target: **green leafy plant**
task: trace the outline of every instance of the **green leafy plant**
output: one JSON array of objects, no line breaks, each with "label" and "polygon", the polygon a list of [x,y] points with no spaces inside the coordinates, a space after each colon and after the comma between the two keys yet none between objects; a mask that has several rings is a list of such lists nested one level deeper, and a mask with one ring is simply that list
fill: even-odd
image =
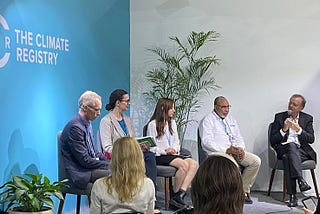
[{"label": "green leafy plant", "polygon": [[201,56],[199,52],[209,43],[217,41],[220,35],[215,31],[210,31],[206,32],[193,32],[188,36],[186,45],[183,44],[178,37],[169,37],[170,40],[174,42],[177,49],[172,53],[166,49],[157,47],[148,50],[155,54],[160,62],[159,67],[153,69],[147,72],[146,77],[151,84],[151,91],[144,93],[151,102],[154,103],[160,98],[170,98],[174,100],[176,110],[175,115],[175,119],[177,123],[180,140],[183,142],[184,137],[188,123],[192,122],[189,115],[193,112],[197,112],[200,106],[199,94],[204,91],[210,94],[210,90],[221,88],[217,85],[213,75],[212,65],[219,64],[219,60],[215,55]]},{"label": "green leafy plant", "polygon": [[60,199],[64,199],[60,189],[65,186],[65,184],[68,180],[59,181],[51,183],[49,179],[41,174],[36,175],[30,174],[24,174],[28,177],[26,178],[18,176],[13,176],[12,180],[7,182],[0,187],[0,189],[5,189],[0,195],[1,200],[0,203],[9,203],[6,210],[7,210],[12,206],[16,204],[18,206],[14,209],[23,212],[36,212],[41,211],[45,209],[45,205],[49,207],[53,208],[54,204],[50,196],[54,196]]}]

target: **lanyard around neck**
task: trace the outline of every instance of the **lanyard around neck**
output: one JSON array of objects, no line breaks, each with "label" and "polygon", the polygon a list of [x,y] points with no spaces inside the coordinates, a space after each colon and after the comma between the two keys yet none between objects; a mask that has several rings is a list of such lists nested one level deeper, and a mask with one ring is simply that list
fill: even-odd
[{"label": "lanyard around neck", "polygon": [[215,117],[221,122],[225,132],[229,138],[229,141],[232,145],[233,144],[236,142],[236,138],[235,137],[232,133],[231,127],[230,127],[229,123],[228,123],[226,118],[222,118],[218,116],[215,112],[212,112]]},{"label": "lanyard around neck", "polygon": [[172,147],[171,136],[171,132],[170,134],[169,128],[167,128],[165,134],[167,138],[169,147]]}]

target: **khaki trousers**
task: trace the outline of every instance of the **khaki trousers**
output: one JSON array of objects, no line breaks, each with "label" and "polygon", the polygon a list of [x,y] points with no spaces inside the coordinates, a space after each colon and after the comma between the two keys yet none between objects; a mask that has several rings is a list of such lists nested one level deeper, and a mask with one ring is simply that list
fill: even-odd
[{"label": "khaki trousers", "polygon": [[255,181],[257,175],[261,164],[261,159],[256,155],[252,153],[245,151],[245,155],[244,159],[240,161],[239,159],[235,158],[231,155],[229,155],[225,153],[216,153],[216,155],[221,155],[226,157],[233,161],[237,166],[237,167],[241,166],[243,169],[242,173],[243,189],[245,193],[250,193],[250,189]]}]

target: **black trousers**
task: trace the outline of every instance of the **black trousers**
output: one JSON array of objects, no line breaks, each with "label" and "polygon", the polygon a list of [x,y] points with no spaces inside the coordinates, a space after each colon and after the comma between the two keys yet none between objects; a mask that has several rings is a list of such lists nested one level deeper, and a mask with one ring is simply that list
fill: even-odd
[{"label": "black trousers", "polygon": [[90,182],[93,183],[98,179],[104,177],[108,176],[110,175],[110,171],[105,169],[94,169],[91,171],[91,175]]},{"label": "black trousers", "polygon": [[155,189],[157,190],[157,184],[156,180],[157,174],[156,162],[155,153],[148,151],[147,152],[143,152],[144,156],[146,172],[146,176],[152,180],[154,184]]},{"label": "black trousers", "polygon": [[283,160],[285,177],[286,177],[286,185],[287,193],[290,194],[296,194],[296,180],[302,178],[302,172],[301,163],[306,160],[310,159],[310,158],[307,153],[296,144],[294,143],[288,143],[284,145],[280,144],[274,149],[276,150],[278,159],[279,159]]}]

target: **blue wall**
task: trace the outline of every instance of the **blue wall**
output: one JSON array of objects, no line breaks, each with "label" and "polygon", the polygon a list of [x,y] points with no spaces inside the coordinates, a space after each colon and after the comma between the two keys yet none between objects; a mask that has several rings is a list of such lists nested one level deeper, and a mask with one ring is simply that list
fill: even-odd
[{"label": "blue wall", "polygon": [[[0,115],[1,120],[0,137],[0,183],[7,181],[14,174],[22,174],[26,172],[42,172],[53,180],[57,180],[57,167],[56,134],[77,111],[77,99],[86,90],[93,90],[102,96],[104,107],[111,91],[116,88],[123,88],[129,91],[130,53],[130,29],[129,0],[92,0],[88,1],[70,0],[0,0],[0,98],[1,102]],[[106,113],[103,109],[100,118],[93,122],[93,129],[97,130],[100,119]],[[8,61],[6,63],[5,56],[10,54]],[[48,46],[47,37],[51,41]]]}]

